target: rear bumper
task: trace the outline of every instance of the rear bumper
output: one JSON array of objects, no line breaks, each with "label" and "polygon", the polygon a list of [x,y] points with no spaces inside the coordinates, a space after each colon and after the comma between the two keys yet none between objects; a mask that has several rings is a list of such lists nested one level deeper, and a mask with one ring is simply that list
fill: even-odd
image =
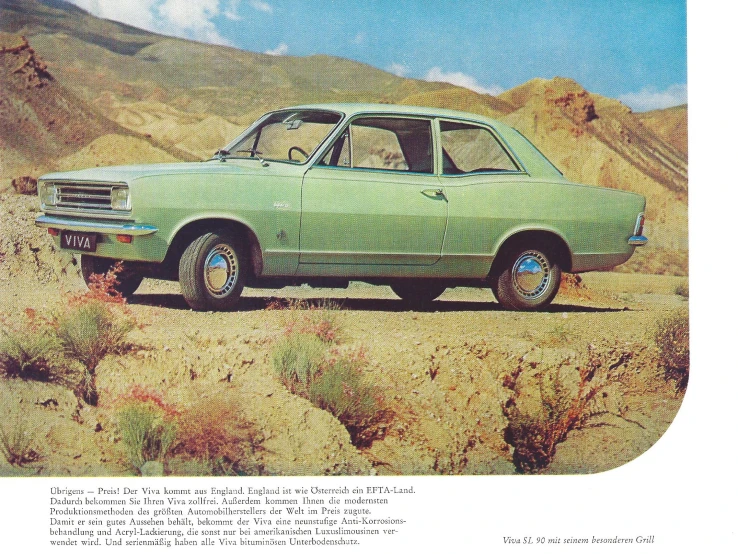
[{"label": "rear bumper", "polygon": [[629,238],[628,243],[629,245],[636,246],[641,246],[646,245],[648,241],[647,237],[640,235],[634,235]]}]

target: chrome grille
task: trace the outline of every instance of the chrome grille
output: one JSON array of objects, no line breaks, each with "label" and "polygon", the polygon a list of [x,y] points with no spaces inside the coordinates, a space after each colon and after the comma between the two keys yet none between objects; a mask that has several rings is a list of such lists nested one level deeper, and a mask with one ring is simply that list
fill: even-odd
[{"label": "chrome grille", "polygon": [[57,183],[57,198],[56,207],[60,209],[87,210],[100,211],[112,211],[111,202],[111,192],[114,185],[92,185],[68,183]]}]

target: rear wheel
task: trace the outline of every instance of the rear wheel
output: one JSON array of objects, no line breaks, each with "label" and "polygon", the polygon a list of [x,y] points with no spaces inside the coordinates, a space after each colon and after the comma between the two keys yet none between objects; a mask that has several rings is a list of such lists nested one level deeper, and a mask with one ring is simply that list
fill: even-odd
[{"label": "rear wheel", "polygon": [[439,297],[446,289],[445,285],[437,283],[418,281],[410,281],[406,283],[398,283],[391,285],[391,290],[413,309],[427,309],[433,300]]},{"label": "rear wheel", "polygon": [[[89,287],[92,281],[91,279],[92,275],[97,274],[103,275],[110,271],[117,262],[116,260],[81,254],[80,264],[82,276],[85,282]],[[118,283],[114,288],[125,298],[129,298],[139,287],[143,279],[141,275],[128,267],[123,262],[121,271],[115,275]]]},{"label": "rear wheel", "polygon": [[196,310],[225,310],[233,308],[238,302],[244,286],[246,270],[245,259],[239,246],[230,233],[223,231],[217,231],[202,235],[193,241],[184,251],[179,264],[179,279],[183,295],[189,306]]},{"label": "rear wheel", "polygon": [[518,310],[536,310],[547,306],[552,302],[558,291],[561,278],[561,269],[553,256],[543,249],[533,248],[519,248],[511,252],[503,263],[502,271],[492,277],[492,286],[493,292],[501,305],[507,309]]}]

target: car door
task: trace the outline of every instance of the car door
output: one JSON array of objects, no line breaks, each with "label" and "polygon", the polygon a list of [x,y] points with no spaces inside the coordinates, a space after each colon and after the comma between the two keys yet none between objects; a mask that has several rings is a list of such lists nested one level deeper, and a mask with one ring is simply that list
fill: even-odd
[{"label": "car door", "polygon": [[386,116],[356,117],[330,148],[325,156],[306,173],[303,183],[302,217],[300,236],[300,266],[315,264],[336,264],[356,267],[344,273],[363,274],[362,266],[393,265],[432,265],[440,258],[446,227],[448,205],[438,177],[434,171],[431,123],[430,119]]},{"label": "car door", "polygon": [[439,120],[442,167],[440,179],[449,204],[449,216],[443,256],[465,263],[469,273],[484,277],[489,270],[495,243],[506,233],[535,214],[536,198],[531,195],[530,182],[522,168],[489,127],[477,123],[449,120]]}]

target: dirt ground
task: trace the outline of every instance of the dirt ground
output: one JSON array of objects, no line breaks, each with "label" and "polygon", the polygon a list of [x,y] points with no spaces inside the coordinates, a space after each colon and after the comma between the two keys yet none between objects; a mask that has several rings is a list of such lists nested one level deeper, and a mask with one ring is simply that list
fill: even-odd
[{"label": "dirt ground", "polygon": [[[247,290],[236,310],[228,313],[197,313],[187,308],[176,283],[145,281],[128,305],[140,327],[130,333],[125,353],[107,356],[97,368],[100,402],[96,408],[81,404],[69,388],[58,384],[0,378],[0,417],[6,427],[24,421],[38,459],[19,468],[0,459],[1,475],[138,475],[125,457],[116,420],[116,401],[137,385],[161,394],[167,402],[182,409],[192,405],[226,406],[251,422],[261,438],[254,459],[265,475],[384,474],[514,474],[513,449],[505,440],[508,423],[502,406],[510,394],[504,378],[520,366],[528,380],[557,367],[577,367],[596,354],[618,369],[588,424],[570,431],[543,473],[558,474],[599,472],[625,464],[650,448],[666,432],[684,397],[658,366],[654,333],[659,320],[674,310],[686,309],[688,300],[677,292],[687,278],[620,273],[584,273],[581,284],[564,288],[551,308],[538,314],[502,311],[488,289],[449,289],[425,312],[408,311],[388,288],[353,283],[347,290],[296,288],[268,291]],[[301,310],[285,308],[287,299],[309,299],[308,305],[328,307],[337,338],[332,348],[340,354],[361,352],[367,364],[362,375],[379,388],[387,414],[378,439],[361,450],[352,445],[348,432],[334,416],[290,392],[276,377],[271,363],[274,344],[301,315]],[[51,251],[49,238],[33,226],[36,198],[0,193],[0,313],[17,318],[28,308],[46,314],[62,308],[65,292],[85,289],[71,258]]]}]

